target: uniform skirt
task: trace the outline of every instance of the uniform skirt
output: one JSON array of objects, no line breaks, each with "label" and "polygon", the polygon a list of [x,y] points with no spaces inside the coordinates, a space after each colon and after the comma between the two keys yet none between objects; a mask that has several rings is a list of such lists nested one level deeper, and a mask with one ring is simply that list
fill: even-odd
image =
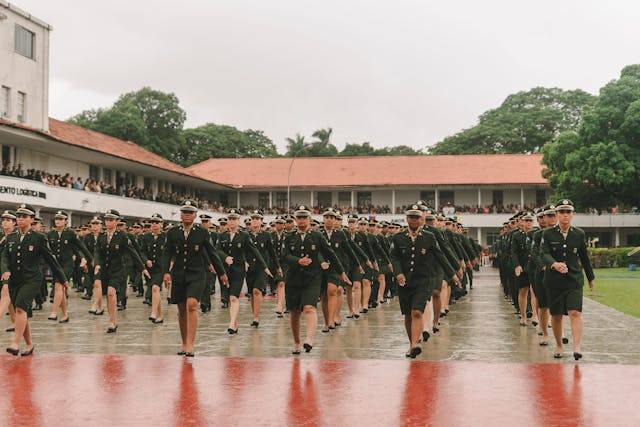
[{"label": "uniform skirt", "polygon": [[302,311],[305,306],[311,306],[316,307],[321,291],[322,278],[321,275],[304,275],[304,280],[288,280],[285,284],[285,291],[286,307],[288,311]]},{"label": "uniform skirt", "polygon": [[529,276],[527,272],[523,271],[520,275],[521,276],[514,276],[517,289],[519,289],[528,288],[530,285]]},{"label": "uniform skirt", "polygon": [[352,283],[355,282],[361,282],[363,277],[363,273],[360,271],[360,267],[357,266],[350,269],[348,276]]},{"label": "uniform skirt", "polygon": [[123,273],[109,274],[108,272],[104,272],[100,271],[100,276],[102,287],[102,291],[103,295],[107,295],[108,289],[110,287],[114,288],[118,295],[124,294],[126,291],[126,279]]},{"label": "uniform skirt", "polygon": [[266,290],[267,276],[265,271],[258,267],[248,271],[246,274],[246,279],[248,291],[250,293],[252,293],[253,289],[258,289],[264,294]]},{"label": "uniform skirt", "polygon": [[408,283],[404,286],[398,286],[398,295],[401,311],[403,315],[410,315],[412,310],[418,310],[423,312],[430,297],[430,293],[428,279],[424,279],[420,280],[417,280],[412,283]]},{"label": "uniform skirt", "polygon": [[579,288],[561,289],[548,287],[547,290],[549,307],[551,315],[568,315],[568,311],[574,310],[582,312],[583,296],[583,289]]},{"label": "uniform skirt", "polygon": [[188,298],[192,298],[200,302],[205,286],[205,272],[185,274],[184,270],[179,272],[172,272],[171,299],[171,304],[181,304],[186,302]]},{"label": "uniform skirt", "polygon": [[237,298],[239,298],[246,276],[246,272],[243,266],[238,266],[234,264],[229,267],[227,271],[227,275],[229,282],[229,296],[234,296]]},{"label": "uniform skirt", "polygon": [[18,283],[9,282],[9,293],[11,302],[15,308],[19,308],[26,312],[28,317],[32,317],[32,311],[31,309],[33,301],[40,291],[40,281],[26,281]]},{"label": "uniform skirt", "polygon": [[534,293],[537,299],[539,308],[543,308],[544,309],[549,308],[548,292],[547,291],[543,284],[544,270],[537,270],[532,281]]}]

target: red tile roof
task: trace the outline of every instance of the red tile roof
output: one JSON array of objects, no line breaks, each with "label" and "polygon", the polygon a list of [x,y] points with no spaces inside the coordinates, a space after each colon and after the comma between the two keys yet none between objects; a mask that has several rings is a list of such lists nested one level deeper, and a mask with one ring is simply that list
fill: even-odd
[{"label": "red tile roof", "polygon": [[[549,185],[542,175],[541,155],[455,155],[433,156],[393,156],[314,158],[296,158],[291,171],[290,186],[307,187],[432,185],[522,184],[531,185]],[[291,158],[244,158],[240,159],[211,159],[187,168],[203,178],[238,187],[286,187],[289,168],[292,162]]]}]

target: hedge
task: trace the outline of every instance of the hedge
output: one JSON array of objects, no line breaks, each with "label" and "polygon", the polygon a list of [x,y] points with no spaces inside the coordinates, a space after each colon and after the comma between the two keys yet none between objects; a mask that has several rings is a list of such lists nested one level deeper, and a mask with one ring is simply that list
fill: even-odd
[{"label": "hedge", "polygon": [[626,248],[588,248],[589,257],[593,268],[627,267],[631,263],[640,265],[640,253],[637,253],[631,257],[626,256],[633,248],[631,246]]}]

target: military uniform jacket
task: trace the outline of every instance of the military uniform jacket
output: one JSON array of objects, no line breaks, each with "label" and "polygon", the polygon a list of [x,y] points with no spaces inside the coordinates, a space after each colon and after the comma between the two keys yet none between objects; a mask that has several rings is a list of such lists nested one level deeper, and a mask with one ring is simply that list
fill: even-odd
[{"label": "military uniform jacket", "polygon": [[166,233],[161,232],[157,235],[152,233],[148,233],[141,236],[139,244],[141,251],[148,260],[152,262],[152,266],[149,270],[152,275],[154,274],[163,273],[163,266],[167,264],[164,258],[165,254],[166,238],[167,238]]},{"label": "military uniform jacket", "polygon": [[531,240],[530,236],[520,230],[519,230],[512,235],[510,257],[511,255],[511,263],[514,269],[519,266],[525,271],[529,270],[528,269],[529,258],[530,256]]},{"label": "military uniform jacket", "polygon": [[369,244],[373,251],[374,257],[373,259],[378,263],[378,269],[382,266],[390,264],[390,260],[386,253],[382,247],[376,235],[370,233],[366,233],[367,238],[369,242]]},{"label": "military uniform jacket", "polygon": [[272,240],[274,248],[276,252],[276,254],[280,263],[282,263],[282,259],[284,247],[285,239],[286,241],[287,234],[284,230],[282,233],[278,234],[277,232],[273,232],[272,235]]},{"label": "military uniform jacket", "polygon": [[433,233],[439,245],[441,250],[449,262],[449,263],[454,271],[457,271],[460,267],[458,258],[447,239],[444,232],[440,229],[436,227],[430,226],[425,226],[426,231]]},{"label": "military uniform jacket", "polygon": [[226,273],[222,262],[211,242],[211,237],[208,231],[196,224],[193,224],[185,240],[184,231],[184,226],[182,225],[173,228],[166,232],[166,240],[163,256],[161,260],[163,264],[163,272],[167,273],[171,272],[175,277],[176,273],[184,274],[185,281],[188,281],[200,279],[200,275],[205,275],[211,263],[219,277]]},{"label": "military uniform jacket", "polygon": [[441,250],[433,233],[420,228],[413,241],[407,230],[393,236],[391,251],[392,261],[395,275],[405,274],[406,282],[406,286],[413,287],[425,282],[430,278],[437,277],[437,270],[436,263],[438,263],[444,272],[446,278],[452,278],[456,273],[452,268]]},{"label": "military uniform jacket", "polygon": [[[546,267],[544,278],[544,285],[550,287],[565,289],[581,288],[584,283],[583,268],[589,282],[595,278],[593,270],[587,253],[586,240],[584,231],[579,228],[571,226],[568,231],[566,239],[560,231],[560,225],[543,230],[541,241],[541,248],[542,260]],[[551,268],[551,265],[555,262],[565,262],[569,270],[567,274],[562,274]]]},{"label": "military uniform jacket", "polygon": [[17,231],[6,236],[0,259],[0,268],[2,273],[11,272],[9,283],[12,286],[20,286],[26,283],[40,286],[43,280],[42,261],[46,262],[50,267],[55,280],[61,283],[67,282],[67,278],[60,264],[50,249],[45,234],[29,230],[24,235],[20,242],[21,234]]},{"label": "military uniform jacket", "polygon": [[74,231],[66,227],[60,234],[57,230],[52,230],[47,233],[47,237],[51,251],[56,257],[61,265],[68,268],[73,266],[73,254],[78,258],[85,257],[88,263],[91,263],[93,258],[92,254],[84,244],[78,237]]},{"label": "military uniform jacket", "polygon": [[349,237],[341,230],[333,230],[330,235],[326,229],[322,229],[321,233],[337,256],[340,260],[343,268],[348,271],[357,266],[361,266],[360,262],[352,248]]},{"label": "military uniform jacket", "polygon": [[367,238],[362,233],[362,238],[358,237],[361,232],[357,231],[353,234],[350,233],[349,230],[344,230],[345,234],[348,238],[348,241],[361,266],[371,260],[369,257],[369,252],[365,249],[369,247]]},{"label": "military uniform jacket", "polygon": [[[321,263],[325,260],[330,263],[334,271],[338,274],[344,273],[344,269],[335,252],[332,250],[327,241],[321,233],[317,231],[306,231],[302,240],[302,234],[298,232],[288,235],[285,243],[283,260],[288,267],[287,274],[287,284],[291,284],[304,285],[304,282],[321,277],[322,270]],[[309,266],[302,266],[297,262],[306,256],[313,260]]]},{"label": "military uniform jacket", "polygon": [[[253,232],[248,233],[254,244],[262,256],[263,259],[274,272],[280,268],[280,261],[271,237],[270,233],[264,231],[260,231],[256,234],[252,233]],[[249,266],[248,270],[252,270],[261,267],[255,256],[251,256],[248,260]]]},{"label": "military uniform jacket", "polygon": [[544,265],[541,256],[540,247],[542,236],[544,230],[539,229],[534,232],[532,240],[531,249],[531,264],[535,269],[539,271],[543,269]]},{"label": "military uniform jacket", "polygon": [[232,239],[229,231],[218,234],[218,241],[216,246],[216,250],[219,256],[223,261],[229,256],[233,257],[233,263],[230,267],[239,270],[245,271],[245,265],[250,259],[255,258],[257,263],[265,270],[268,266],[257,247],[247,232],[237,230]]},{"label": "military uniform jacket", "polygon": [[94,249],[94,265],[100,265],[100,270],[95,280],[103,280],[103,278],[109,278],[109,280],[124,280],[127,274],[126,265],[126,257],[130,256],[140,270],[145,269],[144,264],[146,259],[143,260],[138,252],[135,248],[128,234],[120,231],[115,231],[108,242],[107,232],[102,232],[99,236]]}]

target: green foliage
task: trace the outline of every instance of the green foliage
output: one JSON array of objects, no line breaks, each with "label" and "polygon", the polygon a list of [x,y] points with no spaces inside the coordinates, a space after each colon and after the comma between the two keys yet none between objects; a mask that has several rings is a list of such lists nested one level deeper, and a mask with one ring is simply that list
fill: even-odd
[{"label": "green foliage", "polygon": [[581,90],[564,91],[558,88],[546,88],[538,87],[508,96],[498,108],[490,110],[480,116],[478,124],[445,139],[429,149],[429,154],[485,154],[508,153],[537,153],[548,142],[553,140],[560,132],[578,129],[584,109],[593,104],[595,97]]},{"label": "green foliage", "polygon": [[371,146],[369,142],[365,142],[361,144],[346,144],[343,150],[337,155],[342,156],[401,156],[418,155],[422,153],[406,145],[402,145],[391,147],[376,148]]},{"label": "green foliage", "polygon": [[544,157],[543,162],[547,168],[544,174],[559,197],[570,197],[578,207],[606,208],[620,203],[632,206],[640,206],[640,123],[640,66],[632,65],[623,69],[620,78],[609,83],[602,88],[595,104],[585,112],[581,124],[576,131],[561,134],[555,141],[544,146],[543,151]]},{"label": "green foliage", "polygon": [[606,268],[625,267],[631,263],[640,264],[640,253],[630,257],[626,255],[634,248],[626,247],[628,248],[588,248],[589,257],[593,268]]}]

